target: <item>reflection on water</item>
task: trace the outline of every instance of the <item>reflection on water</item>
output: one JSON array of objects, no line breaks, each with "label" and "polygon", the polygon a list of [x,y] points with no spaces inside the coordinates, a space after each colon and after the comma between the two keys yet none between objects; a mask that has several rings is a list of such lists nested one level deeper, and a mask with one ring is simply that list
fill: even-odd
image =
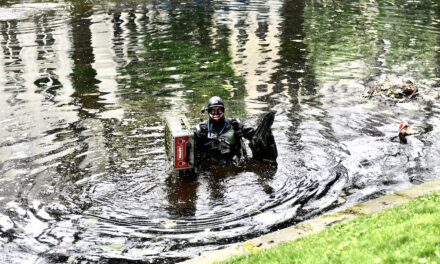
[{"label": "reflection on water", "polygon": [[[439,5],[428,1],[333,1],[275,0],[247,2],[237,1],[158,2],[109,3],[77,0],[59,4],[2,4],[0,23],[0,102],[0,262],[19,263],[97,262],[101,263],[146,261],[172,263],[295,223],[322,213],[410,186],[414,177],[423,180],[434,179],[440,171],[438,134],[439,112],[437,100],[393,105],[363,98],[362,94],[368,82],[387,75],[410,77],[432,87],[430,96],[438,97],[438,64]],[[170,173],[164,147],[162,117],[167,114],[185,113],[193,123],[198,122],[200,109],[213,94],[226,98],[228,116],[240,117],[253,126],[269,109],[277,113],[273,128],[278,147],[279,156],[277,164],[249,162],[241,167],[207,167],[196,175],[177,177]],[[410,138],[408,145],[399,145],[396,133],[401,119],[407,119],[422,132]]]}]

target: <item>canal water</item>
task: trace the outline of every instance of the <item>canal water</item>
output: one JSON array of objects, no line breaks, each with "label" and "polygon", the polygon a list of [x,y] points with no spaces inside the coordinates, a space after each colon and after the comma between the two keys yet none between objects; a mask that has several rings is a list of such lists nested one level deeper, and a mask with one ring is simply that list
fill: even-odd
[{"label": "canal water", "polygon": [[[438,1],[420,0],[337,1],[313,0],[256,0],[140,1],[126,2],[77,0],[52,2],[6,1],[0,5],[0,263],[174,263],[300,222],[328,211],[338,209],[436,178],[440,171],[440,110],[438,101],[440,69],[440,7]],[[268,110],[276,112],[273,130],[279,153],[277,164],[253,163],[238,167],[217,167],[205,170],[192,177],[177,177],[170,172],[164,146],[164,115],[185,113],[194,125],[200,120],[200,109],[213,94],[223,97],[226,103],[226,115],[240,118],[254,127]],[[407,102],[389,102],[379,98],[364,97],[369,84],[386,78],[411,80],[425,88],[426,99]],[[407,145],[400,144],[397,136],[399,123],[406,118],[420,133],[409,137]]]}]

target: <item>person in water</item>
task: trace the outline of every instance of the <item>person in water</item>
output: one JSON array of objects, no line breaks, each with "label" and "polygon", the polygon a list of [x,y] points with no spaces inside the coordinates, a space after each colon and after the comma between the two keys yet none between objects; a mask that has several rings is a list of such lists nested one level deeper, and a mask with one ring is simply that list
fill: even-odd
[{"label": "person in water", "polygon": [[242,152],[246,150],[242,146],[242,137],[251,140],[255,132],[254,128],[245,126],[239,119],[233,118],[226,118],[224,113],[226,109],[223,101],[219,96],[214,96],[209,99],[207,109],[209,118],[205,121],[203,121],[195,127],[195,137],[197,153],[197,158],[198,162],[209,161],[219,162],[238,161],[244,156]]}]

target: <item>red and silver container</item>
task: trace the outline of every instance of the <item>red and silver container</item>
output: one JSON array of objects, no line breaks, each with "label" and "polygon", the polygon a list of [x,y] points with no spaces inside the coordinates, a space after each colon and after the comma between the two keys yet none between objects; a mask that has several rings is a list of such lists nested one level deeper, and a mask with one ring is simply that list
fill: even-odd
[{"label": "red and silver container", "polygon": [[167,116],[165,119],[165,144],[167,152],[168,159],[171,163],[173,170],[181,170],[194,168],[194,132],[192,131],[189,123],[185,116]]}]

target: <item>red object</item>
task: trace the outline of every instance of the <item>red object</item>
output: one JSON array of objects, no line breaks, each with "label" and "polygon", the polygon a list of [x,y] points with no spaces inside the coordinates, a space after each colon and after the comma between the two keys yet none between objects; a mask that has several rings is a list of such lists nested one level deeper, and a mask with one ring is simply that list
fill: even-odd
[{"label": "red object", "polygon": [[402,121],[399,127],[399,132],[403,129],[407,128],[409,126],[407,121]]},{"label": "red object", "polygon": [[398,134],[400,141],[401,144],[406,144],[407,142],[406,136],[407,134],[407,130],[409,127],[409,125],[407,121],[405,120],[403,121],[402,121],[399,127],[399,134]]},{"label": "red object", "polygon": [[186,144],[188,141],[189,140],[188,137],[177,137],[173,140],[175,140],[174,144],[175,148],[175,158],[174,162],[175,162],[174,166],[176,169],[187,168],[189,165],[187,161],[186,160]]},{"label": "red object", "polygon": [[170,162],[170,167],[172,167],[173,171],[185,170],[194,168],[195,163],[194,160],[194,153],[195,149],[194,138],[194,132],[185,116],[166,116],[165,123],[165,144],[167,155],[167,157]]}]

